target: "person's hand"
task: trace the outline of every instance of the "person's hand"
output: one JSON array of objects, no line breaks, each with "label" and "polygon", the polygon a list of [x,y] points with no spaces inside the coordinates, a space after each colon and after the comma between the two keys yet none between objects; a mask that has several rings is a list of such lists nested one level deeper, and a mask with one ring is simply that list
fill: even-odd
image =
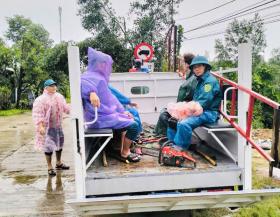
[{"label": "person's hand", "polygon": [[137,103],[133,103],[133,102],[129,104],[131,107],[135,107],[138,108],[138,104]]},{"label": "person's hand", "polygon": [[123,113],[126,114],[129,118],[133,119],[133,116],[130,112],[126,111]]},{"label": "person's hand", "polygon": [[43,124],[40,124],[39,128],[39,132],[41,135],[45,135],[45,128]]},{"label": "person's hand", "polygon": [[95,107],[100,107],[100,100],[98,96],[97,97],[96,93],[92,92],[91,94],[90,92],[90,100],[91,104]]},{"label": "person's hand", "polygon": [[185,73],[181,71],[178,69],[175,71],[178,73],[179,77],[184,78],[185,77]]}]

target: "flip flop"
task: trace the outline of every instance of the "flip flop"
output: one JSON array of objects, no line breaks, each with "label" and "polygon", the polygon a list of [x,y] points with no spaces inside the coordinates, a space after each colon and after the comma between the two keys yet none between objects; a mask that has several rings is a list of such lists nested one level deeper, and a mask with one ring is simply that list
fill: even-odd
[{"label": "flip flop", "polygon": [[119,153],[116,153],[113,152],[109,153],[110,156],[122,162],[129,164],[131,162],[138,162],[142,159],[141,158],[138,154],[132,153],[131,153],[126,157],[121,156]]},{"label": "flip flop", "polygon": [[141,158],[138,154],[134,153],[130,153],[126,158],[129,162],[138,162],[142,159]]},{"label": "flip flop", "polygon": [[51,176],[56,176],[56,171],[55,173],[54,169],[49,169],[48,171],[48,175]]},{"label": "flip flop", "polygon": [[120,154],[120,152],[116,152],[110,151],[112,152],[108,152],[108,155],[122,162],[129,164],[130,163],[127,158],[122,157]]},{"label": "flip flop", "polygon": [[71,168],[63,163],[62,163],[59,165],[56,164],[56,169],[59,170],[68,170]]}]

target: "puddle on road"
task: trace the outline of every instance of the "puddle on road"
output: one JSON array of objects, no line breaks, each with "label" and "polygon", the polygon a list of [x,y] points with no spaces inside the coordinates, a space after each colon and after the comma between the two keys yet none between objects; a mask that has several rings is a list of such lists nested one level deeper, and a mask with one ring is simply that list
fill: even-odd
[{"label": "puddle on road", "polygon": [[38,176],[28,175],[21,175],[13,177],[14,179],[14,183],[17,184],[31,184],[35,182],[39,177]]},{"label": "puddle on road", "polygon": [[[74,197],[74,182],[71,181],[64,177],[63,173],[58,172],[57,176],[53,177],[45,176],[36,176],[20,174],[21,175],[14,175],[14,173],[10,173],[3,176],[0,175],[0,214],[2,210],[2,212],[11,214],[15,214],[25,213],[29,215],[46,214],[47,217],[52,214],[56,215],[61,216],[67,213],[70,216],[75,216],[73,210],[64,202],[68,199]],[[25,199],[23,204],[22,199]]]}]

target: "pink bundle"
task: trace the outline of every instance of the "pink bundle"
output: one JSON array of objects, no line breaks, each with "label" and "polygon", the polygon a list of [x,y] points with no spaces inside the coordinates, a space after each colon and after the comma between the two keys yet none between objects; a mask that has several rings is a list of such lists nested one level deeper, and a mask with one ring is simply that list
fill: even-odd
[{"label": "pink bundle", "polygon": [[184,102],[172,103],[168,103],[167,108],[168,113],[173,117],[180,121],[188,117],[193,116],[198,116],[203,113],[203,109],[199,103],[194,101],[189,101],[191,102]]}]

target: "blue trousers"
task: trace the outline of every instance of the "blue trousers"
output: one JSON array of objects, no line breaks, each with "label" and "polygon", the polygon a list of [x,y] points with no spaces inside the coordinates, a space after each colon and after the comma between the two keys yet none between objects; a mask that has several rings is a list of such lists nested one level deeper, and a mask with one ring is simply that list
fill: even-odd
[{"label": "blue trousers", "polygon": [[176,145],[181,147],[187,150],[191,142],[192,132],[192,130],[204,124],[208,124],[216,122],[218,117],[218,112],[216,111],[209,111],[205,110],[200,116],[193,116],[185,119],[177,123],[177,131],[174,130],[170,128],[167,129],[167,136],[169,140],[173,141]]},{"label": "blue trousers", "polygon": [[134,108],[127,108],[126,110],[130,112],[133,116],[134,117],[134,121],[137,123],[138,127],[137,126],[138,130],[139,135],[142,131],[142,125],[138,110]]}]

